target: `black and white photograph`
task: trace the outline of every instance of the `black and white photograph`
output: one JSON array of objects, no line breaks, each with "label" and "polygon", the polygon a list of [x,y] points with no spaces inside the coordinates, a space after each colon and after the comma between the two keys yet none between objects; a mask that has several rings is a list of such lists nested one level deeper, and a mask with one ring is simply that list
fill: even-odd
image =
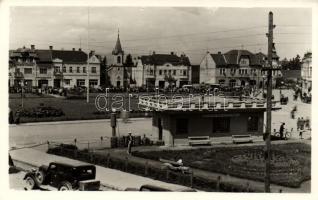
[{"label": "black and white photograph", "polygon": [[3,69],[7,69],[2,78],[1,94],[7,104],[2,103],[4,118],[2,122],[7,128],[7,136],[1,139],[8,143],[1,161],[6,165],[8,191],[24,193],[50,191],[101,191],[98,193],[117,192],[123,194],[131,192],[196,192],[198,199],[202,193],[243,193],[310,194],[314,192],[312,171],[314,159],[312,145],[312,137],[315,124],[312,83],[313,73],[312,54],[315,50],[314,37],[314,8],[318,8],[316,1],[303,1],[303,6],[288,4],[284,6],[252,6],[207,4],[153,6],[149,4],[125,5],[90,4],[45,5],[11,4],[5,0],[7,12],[7,45],[3,45],[5,62],[0,61]]}]

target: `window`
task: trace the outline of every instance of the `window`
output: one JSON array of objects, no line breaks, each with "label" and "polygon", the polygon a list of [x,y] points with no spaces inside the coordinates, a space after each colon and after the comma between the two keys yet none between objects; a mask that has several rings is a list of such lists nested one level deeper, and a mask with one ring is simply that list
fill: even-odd
[{"label": "window", "polygon": [[66,73],[66,68],[67,67],[63,66],[63,73]]},{"label": "window", "polygon": [[214,118],[213,121],[213,132],[216,133],[220,133],[229,132],[230,130],[230,118],[228,117],[217,117],[219,118]]},{"label": "window", "polygon": [[47,74],[47,68],[40,68],[40,74]]},{"label": "window", "polygon": [[187,75],[187,71],[185,70],[183,70],[183,76],[186,76]]},{"label": "window", "polygon": [[80,73],[80,67],[77,67],[77,73]]},{"label": "window", "polygon": [[69,72],[72,73],[73,73],[72,67],[69,67]]},{"label": "window", "polygon": [[55,66],[54,69],[55,72],[60,72],[60,67],[59,66]]},{"label": "window", "polygon": [[85,79],[77,79],[77,86],[85,86]]},{"label": "window", "polygon": [[64,79],[64,84],[66,85],[70,85],[70,79]]},{"label": "window", "polygon": [[24,68],[24,74],[32,74],[32,68]]},{"label": "window", "polygon": [[248,118],[247,131],[258,131],[258,124],[259,118],[256,116],[249,116]]},{"label": "window", "polygon": [[20,69],[18,68],[16,68],[15,71],[17,74],[20,73]]},{"label": "window", "polygon": [[89,79],[89,84],[90,86],[94,86],[98,85],[98,80],[94,79],[90,80]]},{"label": "window", "polygon": [[92,67],[91,69],[92,73],[96,73],[96,67]]},{"label": "window", "polygon": [[121,62],[121,57],[119,56],[117,56],[117,63],[120,64]]},{"label": "window", "polygon": [[188,134],[188,119],[184,118],[180,118],[182,119],[176,119],[176,134]]},{"label": "window", "polygon": [[168,74],[170,75],[171,74],[171,70],[168,70]]},{"label": "window", "polygon": [[83,73],[86,73],[86,67],[83,67]]},{"label": "window", "polygon": [[164,70],[164,74],[168,73],[167,72],[167,70]]},{"label": "window", "polygon": [[226,84],[225,83],[225,81],[226,80],[223,79],[219,80],[219,84],[222,85]]},{"label": "window", "polygon": [[176,70],[173,70],[173,75],[176,75]]},{"label": "window", "polygon": [[159,70],[159,75],[162,75],[162,70]]}]

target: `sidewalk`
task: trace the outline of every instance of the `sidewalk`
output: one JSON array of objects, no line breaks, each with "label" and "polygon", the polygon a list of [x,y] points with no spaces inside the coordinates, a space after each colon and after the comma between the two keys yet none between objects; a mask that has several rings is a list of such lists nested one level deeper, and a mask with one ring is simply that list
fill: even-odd
[{"label": "sidewalk", "polygon": [[[149,184],[163,187],[173,189],[179,189],[183,188],[186,189],[187,187],[174,184],[167,183],[140,176],[135,175],[127,173],[117,170],[107,168],[96,165],[96,179],[100,181],[103,186],[116,190],[124,191],[127,188],[138,188],[145,184]],[[71,164],[89,164],[71,159],[46,153],[32,149],[23,149],[19,150],[10,151],[10,155],[14,161],[17,161],[38,167],[43,164],[47,165],[51,162],[57,161],[59,162],[63,162]]]}]

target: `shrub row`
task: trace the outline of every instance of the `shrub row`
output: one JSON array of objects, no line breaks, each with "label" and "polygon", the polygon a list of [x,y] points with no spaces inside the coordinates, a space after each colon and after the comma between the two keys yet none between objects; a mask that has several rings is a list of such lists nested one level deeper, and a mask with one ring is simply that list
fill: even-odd
[{"label": "shrub row", "polygon": [[123,171],[167,182],[196,188],[201,190],[210,191],[242,192],[261,192],[259,191],[255,191],[249,188],[249,186],[243,183],[239,185],[237,184],[226,182],[222,182],[222,180],[217,180],[206,177],[199,177],[192,174],[183,174],[179,172],[173,172],[169,170],[163,169],[160,166],[152,164],[147,161],[144,163],[137,162],[132,159],[129,159],[129,157],[121,157],[114,155],[109,154],[93,153],[89,152],[86,150],[78,150],[74,147],[70,146],[57,146],[59,147],[49,148],[47,153],[63,156],[74,159],[106,167]]}]

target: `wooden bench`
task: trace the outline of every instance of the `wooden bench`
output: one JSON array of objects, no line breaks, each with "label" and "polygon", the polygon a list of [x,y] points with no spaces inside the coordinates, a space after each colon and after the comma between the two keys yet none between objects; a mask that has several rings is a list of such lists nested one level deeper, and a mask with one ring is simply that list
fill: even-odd
[{"label": "wooden bench", "polygon": [[210,137],[208,136],[190,136],[192,137],[188,137],[189,144],[190,146],[194,145],[198,145],[205,144],[209,145],[211,144]]},{"label": "wooden bench", "polygon": [[253,139],[251,135],[232,135],[232,139],[234,144],[241,143],[253,143]]}]

